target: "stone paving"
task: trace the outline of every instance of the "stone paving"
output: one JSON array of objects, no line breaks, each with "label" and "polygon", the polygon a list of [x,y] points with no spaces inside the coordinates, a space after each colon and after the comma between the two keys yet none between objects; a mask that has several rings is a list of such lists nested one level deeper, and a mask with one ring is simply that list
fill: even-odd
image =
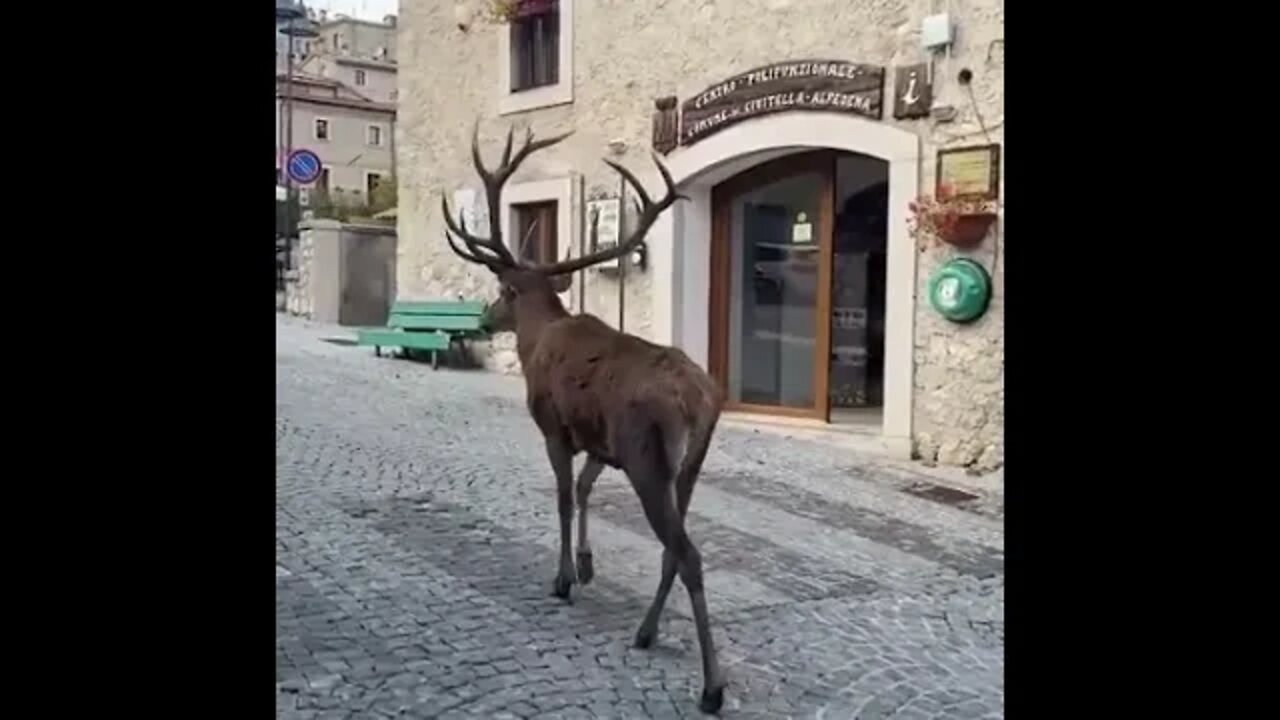
[{"label": "stone paving", "polygon": [[[699,718],[700,661],[687,595],[677,580],[653,650],[632,649],[631,640],[658,583],[661,553],[622,474],[606,469],[592,494],[590,525],[596,578],[568,605],[550,596],[559,545],[553,481],[540,437],[523,407],[523,380],[372,356],[372,350],[328,343],[321,338],[351,333],[280,317],[277,321],[277,713],[279,718]],[[998,503],[958,507],[911,493],[900,475],[883,474],[830,444],[721,426],[694,495],[687,525],[702,553],[712,626],[728,681],[723,718],[1003,718],[1003,530]]]}]

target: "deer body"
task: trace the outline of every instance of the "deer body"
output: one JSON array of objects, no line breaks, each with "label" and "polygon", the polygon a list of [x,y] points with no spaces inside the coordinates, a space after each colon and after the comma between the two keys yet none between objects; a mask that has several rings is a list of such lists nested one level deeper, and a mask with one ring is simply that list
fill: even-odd
[{"label": "deer body", "polygon": [[[526,376],[528,407],[541,432],[563,434],[575,453],[582,452],[610,467],[625,470],[627,460],[647,450],[647,441],[660,442],[672,470],[680,468],[688,441],[689,430],[701,419],[719,416],[719,390],[683,352],[616,331],[594,316],[585,314],[561,318],[544,326],[536,341],[527,343],[531,350],[520,358]],[[644,437],[644,432],[656,432],[656,438]],[[528,335],[517,329],[517,336]]]},{"label": "deer body", "polygon": [[[502,185],[526,156],[563,138],[534,141],[531,134],[513,159],[510,132],[499,169],[488,171],[481,162],[477,139],[473,139],[472,158],[485,184],[490,208],[490,238],[473,237],[461,221],[455,223],[443,198],[448,244],[460,258],[486,266],[499,277],[500,297],[486,309],[482,324],[490,331],[514,330],[526,385],[528,410],[543,437],[556,480],[560,543],[559,567],[553,583],[554,595],[570,602],[573,584],[587,585],[595,575],[588,535],[588,503],[592,487],[606,465],[625,473],[662,548],[662,572],[655,597],[637,632],[634,645],[644,648],[653,644],[662,610],[678,573],[690,596],[702,658],[704,686],[699,708],[712,714],[721,708],[725,684],[712,639],[704,591],[701,556],[685,531],[684,520],[698,475],[720,415],[722,400],[717,384],[679,349],[658,345],[613,329],[591,314],[570,315],[558,298],[575,271],[631,252],[658,215],[679,197],[665,168],[658,162],[668,193],[654,203],[628,170],[607,160],[637,192],[641,213],[629,237],[612,247],[578,258],[544,266],[518,262],[502,241],[498,210]],[[571,535],[575,506],[578,511],[577,561],[575,566]],[[575,484],[571,469],[574,457],[585,452],[586,460]],[[460,237],[466,249],[453,242]]]}]

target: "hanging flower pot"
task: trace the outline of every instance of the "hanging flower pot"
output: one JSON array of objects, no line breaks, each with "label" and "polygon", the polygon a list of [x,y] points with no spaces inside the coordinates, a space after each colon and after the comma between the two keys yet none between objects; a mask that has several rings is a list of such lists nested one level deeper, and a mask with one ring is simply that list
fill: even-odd
[{"label": "hanging flower pot", "polygon": [[546,13],[558,9],[558,0],[485,0],[484,14],[492,22],[500,24],[506,24],[527,16]]},{"label": "hanging flower pot", "polygon": [[942,234],[940,239],[954,246],[962,248],[969,248],[979,245],[986,236],[991,226],[997,218],[996,213],[975,213],[956,216],[948,225]]},{"label": "hanging flower pot", "polygon": [[980,244],[997,218],[996,205],[993,201],[982,198],[962,197],[951,197],[944,185],[938,198],[923,196],[910,203],[910,230],[918,239],[932,238],[960,248],[971,248]]}]

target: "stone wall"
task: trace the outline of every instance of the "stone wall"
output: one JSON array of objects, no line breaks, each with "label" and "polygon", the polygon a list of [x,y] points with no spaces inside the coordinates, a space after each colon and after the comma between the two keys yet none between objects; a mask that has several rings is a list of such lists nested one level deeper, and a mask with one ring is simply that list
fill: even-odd
[{"label": "stone wall", "polygon": [[346,224],[328,219],[311,219],[300,222],[298,246],[295,250],[295,265],[286,284],[286,309],[291,314],[303,316],[318,322],[355,326],[380,326],[386,322],[388,310],[396,295],[395,278],[396,235],[392,227],[381,225]]},{"label": "stone wall", "polygon": [[289,314],[311,318],[312,310],[311,280],[314,252],[314,239],[312,231],[300,229],[298,242],[293,251],[293,266],[287,277],[286,288],[286,307]]},{"label": "stone wall", "polygon": [[[1003,170],[1001,166],[1000,216],[980,248],[966,252],[930,244],[922,247],[918,265],[916,318],[914,435],[916,454],[924,461],[988,472],[1004,465],[1004,299]],[[932,194],[936,178],[936,153],[938,149],[992,142],[1001,144],[1001,162],[1004,158],[1003,115],[1003,2],[954,2],[952,11],[961,25],[951,59],[940,64],[933,93],[940,103],[956,108],[956,120],[943,124],[932,120],[917,124],[923,142],[922,193]],[[956,325],[939,316],[928,303],[927,281],[940,265],[959,254],[980,262],[992,275],[993,291],[988,313],[970,325]],[[974,75],[968,90],[955,80],[959,70],[969,68]]]},{"label": "stone wall", "polygon": [[[572,130],[571,138],[530,158],[512,182],[557,177],[572,171],[584,174],[587,193],[617,190],[617,176],[600,161],[614,140],[626,145],[618,159],[651,183],[656,179],[648,155],[654,99],[671,94],[685,100],[712,83],[749,68],[791,58],[832,58],[887,66],[884,122],[915,132],[923,141],[922,192],[932,188],[937,148],[986,142],[1003,143],[1003,0],[955,0],[948,5],[958,28],[951,54],[935,60],[935,103],[955,107],[954,118],[899,121],[892,119],[892,66],[924,62],[929,56],[920,46],[919,27],[930,4],[905,0],[663,0],[574,0],[573,103],[505,116],[499,115],[498,46],[506,27],[487,25],[466,11],[478,9],[480,0],[401,0],[399,110],[396,134],[400,189],[398,284],[402,296],[492,298],[496,285],[488,272],[456,259],[443,241],[439,198],[466,185],[481,191],[467,153],[472,125],[479,117],[482,148],[489,163],[496,161],[507,126],[531,125],[540,136]],[[917,286],[914,427],[917,453],[924,461],[992,468],[1003,463],[1003,401],[1002,274],[990,237],[974,255],[989,268],[995,263],[995,297],[987,317],[970,326],[955,326],[939,318],[927,304],[925,285],[931,272],[954,251],[931,248],[921,251]],[[649,337],[653,326],[649,275],[629,273],[626,330]],[[617,286],[614,276],[588,271],[586,310],[616,324]],[[485,364],[508,372],[517,370],[507,338],[497,338]],[[954,79],[962,67],[973,71],[972,95]],[[459,28],[459,18],[471,19],[466,29]]]}]

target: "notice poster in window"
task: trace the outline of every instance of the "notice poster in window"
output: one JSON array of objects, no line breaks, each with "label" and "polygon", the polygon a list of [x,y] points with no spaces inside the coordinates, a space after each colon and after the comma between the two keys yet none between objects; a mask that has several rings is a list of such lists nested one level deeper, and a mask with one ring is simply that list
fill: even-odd
[{"label": "notice poster in window", "polygon": [[807,243],[812,241],[812,223],[809,222],[806,213],[802,212],[797,215],[796,220],[792,227],[792,243]]}]

